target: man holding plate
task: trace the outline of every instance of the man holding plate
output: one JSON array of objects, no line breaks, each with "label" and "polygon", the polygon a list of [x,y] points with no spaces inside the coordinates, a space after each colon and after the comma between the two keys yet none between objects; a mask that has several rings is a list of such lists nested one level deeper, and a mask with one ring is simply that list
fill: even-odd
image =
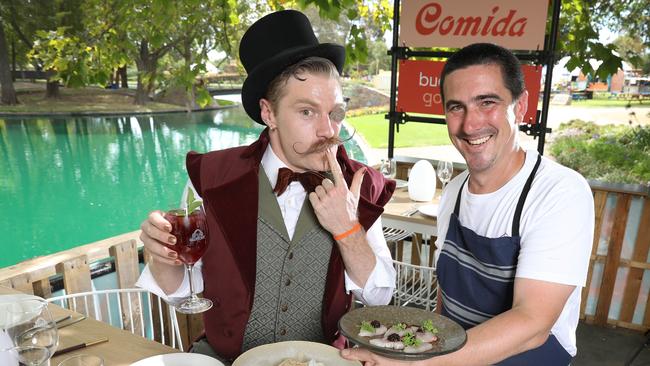
[{"label": "man holding plate", "polygon": [[[543,157],[534,150],[525,151],[518,143],[518,126],[526,112],[528,96],[519,62],[509,50],[492,44],[474,44],[461,49],[448,59],[441,75],[441,88],[449,135],[453,143],[466,160],[468,169],[452,180],[442,196],[438,218],[437,263],[439,306],[441,313],[467,328],[467,344],[458,351],[421,361],[417,365],[568,365],[576,352],[575,332],[580,311],[581,288],[585,285],[594,230],[594,211],[592,193],[586,180],[576,172]],[[401,363],[375,355],[366,350],[343,350],[342,355],[346,358],[367,361],[365,365],[395,365]]]},{"label": "man holding plate", "polygon": [[[208,220],[209,246],[200,266],[203,281],[195,285],[215,304],[213,308],[204,313],[205,337],[194,343],[193,351],[207,354],[229,362],[245,351],[262,344],[293,340],[301,340],[331,343],[337,338],[337,322],[350,307],[353,294],[365,304],[388,304],[395,286],[395,275],[389,251],[383,238],[380,216],[396,184],[359,162],[349,159],[338,135],[345,115],[345,105],[339,77],[346,56],[341,45],[319,43],[306,16],[296,10],[274,12],[258,20],[245,33],[240,44],[240,58],[248,74],[242,89],[242,104],[251,119],[267,127],[253,145],[200,154],[189,152],[186,163],[192,186],[204,201]],[[171,300],[187,296],[189,287],[175,252],[161,243],[174,243],[169,234],[169,223],[155,210],[142,225],[142,239],[153,258],[138,283]]]}]

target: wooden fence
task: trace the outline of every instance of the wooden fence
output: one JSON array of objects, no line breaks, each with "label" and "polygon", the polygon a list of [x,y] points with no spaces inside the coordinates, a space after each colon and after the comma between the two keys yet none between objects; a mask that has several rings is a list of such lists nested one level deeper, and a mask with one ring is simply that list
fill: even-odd
[{"label": "wooden fence", "polygon": [[[91,266],[98,262],[110,259],[114,262],[117,279],[117,288],[133,288],[140,273],[138,260],[139,256],[138,250],[143,246],[139,238],[139,230],[60,252],[22,262],[16,265],[0,269],[0,285],[46,298],[52,298],[51,281],[54,276],[62,276],[66,294],[71,294],[92,291]],[[183,345],[187,348],[196,337],[201,333],[203,328],[201,315],[186,315],[177,313],[177,317]],[[155,316],[152,328],[155,341],[162,341],[163,335],[160,329],[164,329],[165,339],[170,339],[170,319],[165,315],[162,326]],[[124,329],[128,329],[130,314],[122,314]],[[84,301],[76,304],[76,310],[85,314],[85,305]],[[154,313],[157,313],[157,302],[153,300]],[[139,295],[122,294],[121,297],[130,296],[134,298]],[[135,307],[131,311],[140,312],[141,308]],[[152,295],[155,300],[156,296]]]}]

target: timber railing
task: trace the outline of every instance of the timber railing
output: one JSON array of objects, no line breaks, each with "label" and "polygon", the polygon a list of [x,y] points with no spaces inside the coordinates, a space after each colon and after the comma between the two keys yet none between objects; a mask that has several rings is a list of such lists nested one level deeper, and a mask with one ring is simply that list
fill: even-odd
[{"label": "timber railing", "polygon": [[[139,259],[143,244],[139,239],[140,231],[138,230],[68,250],[28,260],[9,267],[0,269],[0,285],[45,298],[52,298],[52,283],[62,277],[64,293],[69,294],[88,292],[93,290],[91,269],[101,263],[112,262],[116,273],[116,288],[133,288],[140,274],[140,266]],[[177,313],[178,324],[182,342],[187,347],[203,330],[202,319],[200,315],[193,315],[189,316]],[[164,316],[162,327],[155,318],[152,327],[154,339],[162,343],[163,335],[167,339],[171,338],[170,329],[171,320]],[[157,301],[152,301],[153,307],[157,306]],[[152,294],[153,299],[158,298]],[[124,321],[125,326],[129,323]]]},{"label": "timber railing", "polygon": [[[650,306],[648,294],[650,286],[650,262],[648,258],[650,247],[650,187],[641,185],[608,185],[596,182],[590,182],[594,196],[595,212],[595,232],[587,281],[582,293],[581,319],[590,324],[616,326],[644,331],[650,329]],[[132,288],[140,272],[138,257],[142,244],[139,239],[139,230],[64,251],[30,260],[0,270],[0,284],[27,293],[31,293],[47,298],[52,296],[51,280],[62,276],[66,293],[76,293],[90,290],[90,268],[93,264],[110,259],[114,261],[117,274],[117,287],[122,288]],[[202,330],[201,315],[186,316],[178,313],[179,325],[184,345],[188,345]],[[397,158],[397,178],[407,179],[410,167],[419,159],[407,158]],[[454,164],[455,174],[463,170],[465,165]]]}]

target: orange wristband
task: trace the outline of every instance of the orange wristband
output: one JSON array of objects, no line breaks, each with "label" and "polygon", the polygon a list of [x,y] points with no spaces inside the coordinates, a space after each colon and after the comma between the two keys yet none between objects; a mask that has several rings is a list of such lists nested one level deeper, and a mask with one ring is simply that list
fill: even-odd
[{"label": "orange wristband", "polygon": [[361,229],[361,224],[359,223],[357,223],[349,230],[345,232],[338,235],[335,235],[334,238],[337,241],[341,240],[350,235],[355,233]]}]

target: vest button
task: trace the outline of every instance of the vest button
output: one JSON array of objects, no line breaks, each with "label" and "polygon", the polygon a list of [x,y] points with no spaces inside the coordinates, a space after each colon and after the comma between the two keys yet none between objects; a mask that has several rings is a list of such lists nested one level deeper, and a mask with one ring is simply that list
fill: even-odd
[{"label": "vest button", "polygon": [[281,308],[282,313],[283,312],[286,312],[288,310],[288,306],[287,304],[283,304]]},{"label": "vest button", "polygon": [[294,255],[293,252],[290,252],[288,256],[289,261],[290,260],[293,259]]},{"label": "vest button", "polygon": [[280,331],[280,335],[284,336],[285,335],[287,334],[287,330],[284,328]]},{"label": "vest button", "polygon": [[229,338],[233,336],[233,334],[231,330],[229,329],[224,329],[223,331],[223,335]]},{"label": "vest button", "polygon": [[285,286],[290,286],[291,282],[291,281],[290,279],[286,279],[285,284]]}]

